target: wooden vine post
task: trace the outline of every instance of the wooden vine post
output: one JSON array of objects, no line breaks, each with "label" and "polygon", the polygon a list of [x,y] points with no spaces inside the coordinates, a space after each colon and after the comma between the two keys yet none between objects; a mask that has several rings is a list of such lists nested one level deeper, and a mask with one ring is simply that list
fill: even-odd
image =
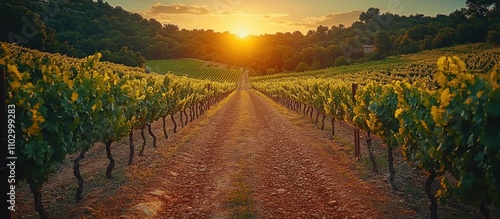
[{"label": "wooden vine post", "polygon": [[[359,128],[355,127],[354,128],[354,137],[355,155],[356,157],[360,157],[360,132]],[[355,104],[355,96],[358,88],[358,84],[353,83],[352,86],[352,95],[353,101]]]},{"label": "wooden vine post", "polygon": [[[212,103],[211,102],[211,98],[208,98],[207,103],[207,109],[210,109],[210,107]],[[211,84],[207,84],[206,87],[207,85],[207,89],[210,93],[211,88]]]}]

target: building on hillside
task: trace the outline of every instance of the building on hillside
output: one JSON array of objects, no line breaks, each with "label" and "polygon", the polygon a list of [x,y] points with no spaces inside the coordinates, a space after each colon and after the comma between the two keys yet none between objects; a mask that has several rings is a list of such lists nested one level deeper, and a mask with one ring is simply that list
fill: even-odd
[{"label": "building on hillside", "polygon": [[375,51],[375,46],[373,45],[363,45],[363,50],[364,54],[367,54]]}]

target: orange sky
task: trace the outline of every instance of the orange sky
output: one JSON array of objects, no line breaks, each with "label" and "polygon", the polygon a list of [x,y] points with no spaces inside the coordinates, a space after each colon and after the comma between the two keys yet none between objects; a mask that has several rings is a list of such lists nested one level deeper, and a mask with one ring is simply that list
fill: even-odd
[{"label": "orange sky", "polygon": [[220,32],[228,31],[240,35],[248,34],[257,35],[268,33],[273,34],[277,32],[292,32],[298,30],[305,34],[308,30],[315,29],[320,25],[329,26],[342,24],[349,26],[358,19],[360,13],[371,7],[377,7],[383,12],[388,12],[406,15],[420,13],[433,16],[437,14],[448,14],[459,8],[465,7],[465,0],[436,0],[357,0],[353,1],[337,0],[273,0],[187,0],[183,1],[165,0],[158,2],[158,0],[109,0],[108,3],[113,6],[120,6],[129,11],[138,13],[147,18],[153,18],[165,24],[170,23],[186,29],[210,29]]},{"label": "orange sky", "polygon": [[[305,34],[308,30],[313,29],[322,24],[330,26],[335,25],[344,24],[348,26],[357,20],[361,11],[354,11],[328,14],[323,16],[315,17],[306,17],[300,20],[294,20],[290,14],[282,13],[252,13],[234,10],[221,11],[212,13],[205,6],[190,6],[178,4],[170,5],[154,4],[148,10],[136,11],[147,18],[154,18],[163,23],[170,23],[178,25],[180,28],[193,29],[211,29],[221,32],[227,31],[237,34],[245,33],[253,35],[258,35],[267,33],[286,32],[291,32],[298,30]],[[189,13],[183,13],[173,14],[172,11],[184,11]]]}]

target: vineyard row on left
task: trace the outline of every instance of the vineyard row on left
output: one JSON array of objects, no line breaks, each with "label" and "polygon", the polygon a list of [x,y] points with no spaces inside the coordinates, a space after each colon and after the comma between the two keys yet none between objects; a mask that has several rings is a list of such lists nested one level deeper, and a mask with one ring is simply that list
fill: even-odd
[{"label": "vineyard row on left", "polygon": [[232,83],[220,83],[203,80],[190,79],[173,75],[147,74],[142,68],[133,68],[106,62],[98,62],[101,57],[99,53],[82,59],[70,58],[62,55],[45,53],[27,49],[2,42],[0,50],[0,70],[7,72],[7,105],[15,106],[15,127],[17,180],[27,180],[34,195],[37,210],[42,217],[46,217],[40,202],[40,191],[54,163],[63,161],[67,155],[88,150],[94,143],[102,142],[107,144],[128,135],[131,130],[138,129],[159,119],[191,107],[211,101],[234,90],[236,85]]}]

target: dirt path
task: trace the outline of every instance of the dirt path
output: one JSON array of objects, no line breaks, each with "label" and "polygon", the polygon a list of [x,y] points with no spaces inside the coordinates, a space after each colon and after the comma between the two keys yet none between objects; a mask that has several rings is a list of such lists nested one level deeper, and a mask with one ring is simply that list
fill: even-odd
[{"label": "dirt path", "polygon": [[324,150],[331,142],[312,127],[308,129],[294,125],[287,117],[286,110],[261,94],[249,89],[248,74],[244,73],[238,84],[239,88],[212,111],[213,115],[192,124],[195,128],[189,132],[178,134],[168,141],[177,142],[177,149],[172,156],[159,151],[149,158],[136,163],[132,174],[150,172],[145,177],[131,176],[130,181],[124,184],[115,195],[111,196],[105,201],[89,203],[93,217],[106,218],[119,215],[123,218],[344,218],[380,218],[401,217],[405,212],[384,187],[369,184],[355,177],[352,169]]}]

